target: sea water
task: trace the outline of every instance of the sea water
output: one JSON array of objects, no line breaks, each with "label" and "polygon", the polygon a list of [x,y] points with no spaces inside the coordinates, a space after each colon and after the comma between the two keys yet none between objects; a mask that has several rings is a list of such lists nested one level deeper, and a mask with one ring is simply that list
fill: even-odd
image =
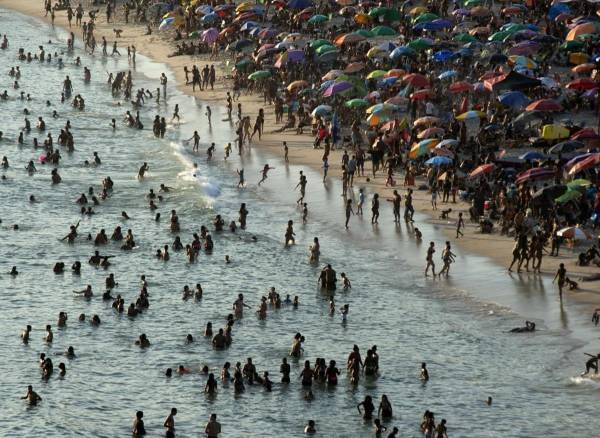
[{"label": "sea water", "polygon": [[[381,225],[373,228],[367,218],[352,217],[349,231],[342,230],[344,206],[338,183],[322,184],[320,174],[295,164],[288,166],[255,149],[223,160],[223,146],[235,137],[222,107],[213,107],[211,127],[205,118],[205,103],[178,93],[169,69],[139,55],[135,67],[124,57],[88,56],[79,45],[72,54],[65,53],[67,33],[15,13],[0,9],[0,22],[10,41],[10,49],[0,52],[0,90],[7,89],[12,99],[0,102],[2,140],[0,150],[12,164],[0,186],[1,251],[0,364],[0,436],[128,436],[136,410],[143,410],[149,437],[165,434],[161,425],[172,407],[177,407],[177,436],[201,436],[210,413],[217,413],[226,437],[300,436],[308,419],[314,419],[320,437],[373,437],[373,425],[363,421],[355,406],[370,394],[377,406],[382,394],[387,394],[394,407],[394,419],[384,424],[400,428],[400,437],[420,436],[419,423],[427,408],[448,421],[449,436],[497,437],[588,436],[600,423],[594,412],[600,393],[595,383],[576,378],[585,359],[581,349],[595,349],[587,317],[577,305],[559,307],[555,289],[547,280],[505,276],[501,268],[459,251],[449,280],[424,280],[422,273],[426,243],[435,240],[440,252],[445,237],[416,216],[426,241],[420,247],[406,226],[392,224],[391,206],[383,201]],[[216,248],[211,255],[201,254],[197,263],[188,264],[184,253],[172,253],[170,262],[155,259],[154,252],[175,240],[168,223],[171,209],[177,210],[184,245],[203,224],[210,227],[216,213],[235,221],[241,201],[246,203],[249,211],[247,231],[212,233]],[[15,140],[24,123],[23,108],[29,108],[32,125],[42,115],[54,139],[69,118],[75,140],[74,154],[61,150],[61,185],[50,185],[51,166],[36,162],[42,151],[32,149],[33,137],[42,141],[46,134],[31,130],[20,147]],[[106,73],[132,69],[135,89],[143,87],[155,91],[161,71],[169,75],[168,102],[157,104],[151,98],[140,111],[145,130],[130,129],[121,120],[126,110],[134,110],[123,98],[111,96]],[[244,394],[234,395],[232,385],[219,385],[217,397],[209,398],[202,392],[207,378],[198,372],[206,364],[217,376],[224,362],[245,362],[248,357],[275,382],[272,393],[248,384]],[[335,390],[313,385],[314,401],[306,402],[298,377],[304,360],[334,359],[343,373]],[[100,296],[108,273],[114,273],[119,286],[114,290],[129,304],[138,296],[140,274],[145,274],[149,283],[150,309],[134,319],[116,313]],[[317,277],[324,262],[351,277],[353,289],[334,293],[337,306],[351,305],[347,323],[328,313],[329,296],[317,288]],[[201,333],[209,320],[215,329],[222,327],[238,292],[252,308],[234,325],[232,346],[226,351],[215,351]],[[343,368],[354,343],[360,346],[363,356],[375,344],[381,358],[379,379],[362,378],[358,386],[352,386]],[[97,194],[106,175],[115,181],[114,193],[89,217],[81,216],[75,198],[92,186]],[[138,247],[125,253],[114,242],[97,249],[85,237],[104,228],[109,235],[117,225],[132,230]],[[269,308],[267,320],[257,320],[254,310],[271,285],[283,296],[299,296],[300,307]],[[287,355],[296,331],[306,338],[303,358],[292,362],[291,385],[280,385],[279,364]],[[49,53],[59,52],[66,65],[18,62],[16,55],[18,47],[35,53],[39,44]],[[301,168],[308,174],[309,223],[302,225],[294,188]],[[41,351],[67,366],[66,378],[42,379],[37,360]],[[169,125],[165,139],[154,138],[151,127],[155,113],[170,119],[175,103],[180,103],[182,122]],[[87,103],[84,112],[60,101],[60,90],[66,74]],[[160,182],[174,188],[159,205],[162,220],[157,223],[145,197],[151,187],[157,192]],[[86,264],[95,249],[114,257],[108,271]],[[205,294],[200,302],[181,300],[182,287],[201,283]],[[321,265],[309,265],[307,247],[317,235],[322,242]],[[525,317],[538,322],[537,334],[508,334],[510,328],[523,325]],[[31,383],[44,400],[31,409],[20,398]],[[283,248],[283,235],[288,219],[295,222],[296,246]],[[21,89],[13,91],[8,71],[12,65],[22,67]],[[80,236],[75,246],[59,241],[78,220]],[[165,378],[165,368],[181,365],[194,370],[190,374]],[[80,313],[100,315],[102,323],[98,328],[76,320]],[[201,137],[200,154],[193,154],[187,140],[196,129]],[[257,187],[260,169],[266,162],[275,168],[261,187]],[[90,302],[73,295],[90,283],[96,294]],[[83,68],[73,65],[77,55],[92,72],[92,82],[83,83]],[[23,345],[17,334],[29,323],[34,327],[29,344]],[[51,346],[42,342],[45,324],[52,324],[56,336]],[[427,361],[431,380],[424,385],[419,379],[420,362]],[[82,165],[96,150],[103,161],[97,168]],[[238,190],[236,169],[245,168],[247,187]],[[144,332],[152,346],[142,351],[133,343]],[[151,170],[142,182],[136,178],[138,167],[147,161]],[[217,145],[216,157],[208,163],[204,152],[212,141]],[[76,260],[82,261],[82,276],[72,275],[68,267]],[[65,274],[55,275],[51,270],[57,260],[67,263]],[[58,311],[69,313],[67,327],[56,327]],[[58,355],[72,344],[77,358],[70,360]],[[30,177],[23,168],[32,159],[39,171]],[[28,103],[15,98],[22,90],[34,98]],[[6,274],[14,264],[21,273],[16,279]],[[119,216],[124,209],[132,219],[124,223]],[[184,340],[189,332],[197,340],[188,346]],[[118,120],[115,132],[108,126],[112,117]],[[495,399],[491,407],[484,403],[489,395]],[[231,255],[232,264],[224,264],[224,255]],[[27,202],[32,193],[40,203]],[[61,116],[53,120],[52,109]]]}]

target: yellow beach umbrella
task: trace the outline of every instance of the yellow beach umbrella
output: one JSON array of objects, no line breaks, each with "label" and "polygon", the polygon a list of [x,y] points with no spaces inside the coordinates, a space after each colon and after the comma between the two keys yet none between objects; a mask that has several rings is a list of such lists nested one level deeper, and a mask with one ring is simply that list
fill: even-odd
[{"label": "yellow beach umbrella", "polygon": [[367,75],[367,79],[376,79],[384,77],[386,73],[386,71],[380,70],[374,70]]}]

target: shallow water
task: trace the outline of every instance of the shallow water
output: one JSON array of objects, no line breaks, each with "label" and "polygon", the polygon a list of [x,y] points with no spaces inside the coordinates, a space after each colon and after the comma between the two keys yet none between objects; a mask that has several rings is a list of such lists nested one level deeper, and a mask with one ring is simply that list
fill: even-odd
[{"label": "shallow water", "polygon": [[[168,105],[150,102],[140,111],[146,130],[133,130],[120,123],[115,134],[107,127],[112,116],[120,120],[129,105],[117,106],[106,85],[106,72],[129,69],[127,59],[104,59],[75,52],[92,71],[92,84],[83,84],[83,68],[73,66],[73,55],[64,55],[66,67],[21,63],[14,58],[18,47],[34,52],[38,45],[52,38],[51,52],[65,50],[65,35],[29,18],[0,10],[0,24],[11,20],[10,50],[0,52],[0,90],[11,90],[12,78],[5,74],[12,65],[22,66],[21,90],[36,96],[33,102],[0,101],[5,139],[0,146],[12,165],[0,186],[2,273],[17,265],[22,274],[15,279],[0,275],[0,326],[7,335],[0,345],[0,396],[3,400],[2,435],[44,435],[120,436],[129,434],[135,410],[143,410],[149,436],[163,434],[162,423],[171,407],[178,407],[177,431],[180,436],[198,436],[211,411],[218,413],[226,437],[300,436],[307,419],[314,418],[321,436],[350,437],[372,436],[372,425],[362,421],[354,406],[366,396],[390,396],[396,417],[387,425],[399,427],[401,436],[420,436],[418,425],[426,408],[447,419],[450,436],[584,436],[599,423],[590,413],[600,394],[597,384],[575,378],[582,362],[581,350],[592,333],[584,327],[587,319],[576,305],[560,308],[550,281],[507,276],[498,268],[479,258],[460,254],[449,281],[425,281],[421,274],[424,251],[410,236],[405,225],[395,229],[390,222],[391,210],[382,205],[382,222],[377,229],[353,217],[349,233],[341,230],[343,207],[338,184],[321,185],[319,175],[307,169],[310,222],[302,227],[293,192],[300,166],[286,167],[257,151],[223,162],[223,145],[233,137],[221,108],[213,108],[213,127],[207,127],[203,104],[174,91],[172,74]],[[362,380],[356,389],[350,386],[344,372],[335,391],[315,386],[315,401],[306,403],[298,380],[287,387],[276,383],[272,394],[248,385],[244,395],[234,396],[232,388],[219,386],[219,394],[212,400],[201,393],[206,379],[197,372],[206,363],[217,375],[223,363],[253,358],[259,372],[269,370],[272,381],[279,382],[279,365],[297,331],[306,336],[305,359],[335,359],[341,368],[354,343],[360,345],[363,355],[373,343],[379,347],[381,375],[376,381]],[[213,234],[216,250],[190,266],[182,253],[172,253],[169,263],[158,262],[153,256],[155,250],[174,241],[168,226],[169,210],[177,209],[184,245],[202,224],[209,226],[215,214],[234,220],[241,201],[250,209],[247,232]],[[30,146],[37,131],[27,135],[24,148],[15,144],[25,107],[30,108],[32,125],[40,114],[55,138],[68,117],[73,125],[76,153],[64,153],[59,170],[64,183],[51,188],[49,166],[37,165],[39,172],[30,178],[22,168],[41,153]],[[238,292],[254,308],[272,285],[283,295],[300,296],[300,308],[269,309],[267,321],[258,321],[251,310],[234,328],[234,343],[228,351],[214,351],[201,335],[207,321],[221,328]],[[109,236],[116,225],[132,229],[139,247],[127,254],[111,243],[100,251],[116,256],[110,271],[97,270],[85,263],[95,248],[81,237],[73,247],[57,241],[81,218],[80,237],[105,228]],[[319,268],[309,264],[306,247],[318,235],[322,245],[322,261],[351,277],[353,290],[336,292],[336,305],[350,304],[348,324],[328,315],[328,298],[315,287]],[[149,277],[150,310],[134,320],[117,314],[99,298],[108,272],[114,273],[127,304],[138,295],[140,273]],[[116,184],[114,193],[90,219],[81,217],[74,198],[92,185],[98,192],[102,179],[109,174]],[[78,354],[76,360],[54,357],[55,369],[61,360],[67,364],[67,377],[42,381],[37,364],[38,353],[59,354],[71,344]],[[138,56],[133,87],[156,89],[157,78],[166,67]],[[155,139],[150,129],[156,111],[170,119],[175,102],[180,104],[184,124],[170,127],[164,140]],[[74,81],[74,94],[82,93],[88,107],[82,113],[60,103],[60,84],[67,73]],[[161,183],[175,188],[160,205],[163,220],[156,224],[143,196]],[[59,310],[69,313],[68,327],[56,330],[52,347],[41,342],[44,324],[55,324]],[[81,277],[52,274],[52,265],[57,261],[84,263]],[[535,319],[541,331],[534,335],[509,335],[506,330],[522,324],[524,318]],[[200,303],[181,301],[181,289],[202,282],[205,297]],[[282,239],[288,218],[296,222],[297,245],[283,250]],[[19,398],[32,383],[44,402],[29,410]],[[202,137],[201,154],[193,156],[184,142],[197,129]],[[194,374],[166,379],[163,370],[182,364],[195,370]],[[99,314],[103,324],[97,328],[76,321],[78,313]],[[258,170],[268,160],[275,168],[264,185],[257,189]],[[83,289],[89,283],[97,294],[90,302],[74,297],[71,291]],[[22,345],[17,333],[29,323],[35,328],[29,345]],[[424,386],[418,379],[420,361],[427,361],[432,379]],[[431,227],[419,224],[427,239],[442,245],[444,239]],[[235,168],[245,167],[248,188],[237,190]],[[141,332],[148,334],[152,347],[142,352],[133,342]],[[212,140],[218,145],[215,161],[206,164],[204,151]],[[96,169],[81,166],[97,150],[104,163]],[[139,165],[147,160],[151,173],[141,182],[135,178]],[[192,162],[198,162],[200,177],[192,177]],[[133,218],[125,224],[119,218],[123,209]],[[31,205],[26,198],[34,193],[42,202]],[[185,334],[192,333],[197,342],[186,346]],[[292,379],[300,373],[300,364],[293,363]],[[483,404],[488,395],[495,399],[492,408]],[[230,254],[234,262],[225,266],[224,254]],[[57,109],[61,118],[52,120],[51,109]],[[15,222],[22,227],[17,233],[8,227]]]}]

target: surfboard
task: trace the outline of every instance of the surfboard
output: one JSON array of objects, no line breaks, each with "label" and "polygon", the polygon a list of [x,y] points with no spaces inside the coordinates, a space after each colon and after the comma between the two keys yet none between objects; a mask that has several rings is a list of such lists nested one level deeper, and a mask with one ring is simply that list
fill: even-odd
[{"label": "surfboard", "polygon": [[583,378],[600,381],[600,373],[597,373],[592,372],[588,373],[583,373],[579,376],[582,378]]}]

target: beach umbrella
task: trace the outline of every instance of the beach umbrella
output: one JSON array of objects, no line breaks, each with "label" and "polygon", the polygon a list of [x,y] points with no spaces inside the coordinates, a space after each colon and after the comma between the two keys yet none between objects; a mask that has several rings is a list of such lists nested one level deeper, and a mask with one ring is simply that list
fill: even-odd
[{"label": "beach umbrella", "polygon": [[589,78],[579,78],[569,82],[566,86],[566,88],[581,91],[595,89],[593,88],[598,88],[598,83],[593,80]]},{"label": "beach umbrella", "polygon": [[593,184],[592,182],[586,179],[579,178],[574,180],[567,183],[567,187],[571,189],[576,189],[582,187],[589,186]]},{"label": "beach umbrella", "polygon": [[425,165],[436,167],[453,164],[451,163],[454,161],[450,158],[445,156],[437,156],[426,160]]},{"label": "beach umbrella", "polygon": [[447,70],[439,75],[437,79],[441,80],[449,79],[457,75],[457,71],[453,70]]},{"label": "beach umbrella", "polygon": [[372,47],[367,53],[367,57],[371,59],[379,57],[384,57],[388,56],[388,51],[387,51],[376,46],[377,47]]},{"label": "beach umbrella", "polygon": [[437,52],[433,54],[433,59],[438,62],[444,62],[449,60],[453,58],[455,53],[450,50],[442,50]]},{"label": "beach umbrella", "polygon": [[524,5],[513,5],[502,8],[501,12],[505,15],[516,15],[527,12],[527,7],[524,7]]},{"label": "beach umbrella", "polygon": [[476,178],[476,177],[490,173],[495,169],[495,164],[491,163],[487,164],[484,164],[479,166],[472,171],[469,175],[470,178]]},{"label": "beach umbrella", "polygon": [[551,154],[566,153],[574,152],[576,150],[585,147],[585,144],[582,142],[574,140],[568,140],[559,143],[551,147],[547,152]]},{"label": "beach umbrella", "polygon": [[513,56],[530,56],[536,54],[539,50],[541,46],[537,43],[532,41],[525,41],[512,47],[507,50],[507,54]]},{"label": "beach umbrella", "polygon": [[396,21],[400,19],[400,11],[396,8],[378,7],[374,7],[369,12],[369,16],[376,18],[382,17],[383,20],[391,22]]},{"label": "beach umbrella", "polygon": [[309,46],[315,49],[317,49],[322,46],[327,45],[333,47],[333,45],[329,40],[323,39],[316,39],[318,40],[313,40],[308,43]]},{"label": "beach umbrella", "polygon": [[248,31],[255,28],[259,26],[259,24],[253,21],[247,21],[240,27],[240,31]]},{"label": "beach umbrella", "polygon": [[363,36],[357,33],[349,33],[341,36],[335,39],[334,44],[340,46],[338,45],[347,44],[351,44],[366,40],[366,37]]},{"label": "beach umbrella", "polygon": [[396,95],[386,100],[385,103],[388,103],[396,105],[401,105],[407,103],[408,99],[405,97],[401,95]]},{"label": "beach umbrella", "polygon": [[211,23],[219,20],[220,16],[216,13],[212,12],[214,13],[210,13],[203,16],[200,20],[203,23]]},{"label": "beach umbrella", "polygon": [[488,37],[488,41],[493,42],[497,41],[500,42],[504,41],[504,40],[512,35],[512,31],[498,31],[500,32],[496,32]]},{"label": "beach umbrella", "polygon": [[576,52],[574,53],[570,53],[569,56],[569,63],[576,65],[587,63],[590,59],[589,55],[585,53],[580,52]]},{"label": "beach umbrella", "polygon": [[539,77],[538,79],[541,83],[542,86],[549,89],[556,89],[560,88],[560,86],[553,78],[547,77]]},{"label": "beach umbrella", "polygon": [[290,9],[299,9],[301,10],[312,6],[313,4],[311,0],[289,0],[287,3],[287,7]]},{"label": "beach umbrella", "polygon": [[478,41],[476,40],[478,39],[468,33],[461,33],[456,35],[451,39],[458,42],[465,43],[466,43]]},{"label": "beach umbrella", "polygon": [[363,63],[359,62],[355,62],[347,65],[345,69],[344,68],[344,73],[351,74],[353,74],[361,71],[364,70],[365,66]]},{"label": "beach umbrella", "polygon": [[317,55],[321,55],[328,52],[337,51],[338,49],[334,46],[327,44],[326,44],[318,47],[315,51]]},{"label": "beach umbrella", "polygon": [[245,39],[234,42],[228,46],[228,49],[238,52],[248,48],[253,45],[252,41]]},{"label": "beach umbrella", "polygon": [[579,227],[567,227],[557,231],[557,235],[568,239],[577,240],[590,240],[592,237],[585,231]]},{"label": "beach umbrella", "polygon": [[414,144],[409,152],[409,158],[414,159],[427,154],[439,143],[439,139],[426,139]]},{"label": "beach umbrella", "polygon": [[218,40],[219,35],[219,31],[215,28],[211,28],[202,32],[202,36],[201,38],[203,42],[208,43],[213,43]]},{"label": "beach umbrella", "polygon": [[367,79],[376,79],[384,77],[386,71],[380,70],[374,70],[367,75]]},{"label": "beach umbrella", "polygon": [[444,148],[440,148],[438,143],[438,145],[431,151],[436,155],[441,156],[452,158],[456,155],[453,152],[448,149]]},{"label": "beach umbrella", "polygon": [[467,92],[472,92],[473,90],[473,85],[469,83],[464,81],[459,81],[461,82],[455,82],[450,85],[448,89],[450,93],[455,94]]},{"label": "beach umbrella", "polygon": [[159,26],[159,31],[166,29],[174,25],[175,21],[175,18],[171,17],[169,17],[162,20]]},{"label": "beach umbrella", "polygon": [[249,66],[254,65],[254,61],[253,61],[250,59],[246,58],[241,60],[235,64],[235,68],[238,70],[242,70]]},{"label": "beach umbrella", "polygon": [[455,117],[457,118],[455,119],[463,121],[466,120],[471,120],[486,117],[486,113],[479,111],[472,110],[461,114]]},{"label": "beach umbrella", "polygon": [[334,70],[336,69],[332,70],[331,70],[320,79],[324,81],[331,80],[335,79],[344,73],[340,70]]},{"label": "beach umbrella", "polygon": [[411,56],[416,56],[416,52],[414,49],[404,46],[400,46],[391,51],[390,55],[389,56],[392,60],[396,60],[402,57],[406,56],[413,57]]},{"label": "beach umbrella", "polygon": [[571,52],[576,52],[580,50],[584,47],[584,43],[580,41],[567,41],[560,45],[559,49],[564,51]]},{"label": "beach umbrella", "polygon": [[564,203],[578,199],[582,196],[581,192],[575,189],[569,189],[562,195],[556,198],[555,197],[555,202],[560,204]]},{"label": "beach umbrella", "polygon": [[439,16],[433,13],[429,12],[426,12],[419,15],[414,19],[413,20],[413,24],[417,24],[432,21],[438,18],[439,18]]},{"label": "beach umbrella", "polygon": [[595,69],[596,68],[596,64],[592,63],[585,63],[576,66],[571,69],[572,72],[577,73],[587,73]]},{"label": "beach umbrella", "polygon": [[445,139],[441,141],[436,147],[442,148],[458,146],[460,143],[458,140],[454,139]]},{"label": "beach umbrella", "polygon": [[413,122],[413,126],[415,127],[424,126],[429,126],[440,123],[441,119],[437,117],[430,116],[427,116],[419,118]]},{"label": "beach umbrella", "polygon": [[402,82],[411,85],[416,88],[418,88],[425,87],[429,85],[429,80],[424,76],[418,73],[413,73],[406,75],[402,78]]},{"label": "beach umbrella", "polygon": [[537,68],[537,64],[534,61],[527,57],[518,55],[511,55],[513,56],[509,56],[508,61],[510,65],[524,67],[528,69],[533,69]]},{"label": "beach umbrella", "polygon": [[367,121],[370,127],[371,126],[376,126],[389,121],[392,119],[392,115],[388,112],[380,112],[371,114],[367,117]]},{"label": "beach umbrella", "polygon": [[425,50],[432,46],[432,41],[428,39],[424,38],[417,38],[417,39],[410,41],[407,45],[407,47],[412,49],[416,51],[420,51]]},{"label": "beach umbrella", "polygon": [[409,12],[409,16],[410,15],[414,17],[419,15],[428,11],[428,10],[426,7],[422,6],[415,6],[417,7],[413,7]]},{"label": "beach umbrella", "polygon": [[436,127],[432,127],[424,130],[420,132],[417,136],[418,139],[422,139],[431,138],[444,135],[445,131],[443,128]]},{"label": "beach umbrella", "polygon": [[353,86],[350,82],[346,81],[341,81],[333,84],[328,87],[323,94],[324,97],[329,97],[333,95],[338,94],[349,89],[353,87]]},{"label": "beach umbrella", "polygon": [[568,33],[565,39],[567,41],[572,41],[576,39],[580,36],[586,34],[591,34],[596,33],[598,29],[596,24],[592,22],[587,22],[578,25],[572,28]]},{"label": "beach umbrella", "polygon": [[498,100],[502,105],[513,108],[522,108],[526,106],[531,102],[529,98],[524,94],[520,91],[508,91],[498,96]]},{"label": "beach umbrella", "polygon": [[375,36],[370,30],[364,29],[359,29],[354,32],[354,33],[361,36],[365,38],[365,39],[372,38]]},{"label": "beach umbrella", "polygon": [[600,136],[591,128],[583,128],[571,136],[572,141],[573,140],[596,140],[600,138]]},{"label": "beach umbrella", "polygon": [[317,116],[321,116],[321,117],[328,114],[332,112],[332,107],[328,105],[319,105],[312,111],[311,116],[315,117]]},{"label": "beach umbrella", "polygon": [[398,33],[395,30],[390,27],[386,26],[377,26],[373,28],[372,27],[371,32],[376,36],[394,36]]},{"label": "beach umbrella", "polygon": [[404,70],[400,69],[391,69],[387,71],[384,76],[387,77],[395,77],[399,78],[403,77],[406,73]]},{"label": "beach umbrella", "polygon": [[534,160],[542,160],[547,158],[547,156],[537,151],[529,151],[519,156],[520,159],[525,160],[533,161]]},{"label": "beach umbrella", "polygon": [[296,91],[294,90],[302,89],[308,86],[308,82],[303,80],[296,80],[291,83],[287,86],[287,90],[291,92]]},{"label": "beach umbrella", "polygon": [[533,102],[526,107],[526,111],[534,111],[532,110],[548,112],[553,111],[562,111],[562,107],[557,101],[550,99],[541,99]]},{"label": "beach umbrella", "polygon": [[379,103],[368,108],[366,111],[367,114],[372,114],[384,112],[392,112],[398,109],[399,108],[395,105],[384,103]]},{"label": "beach umbrella", "polygon": [[574,175],[578,173],[588,169],[594,167],[600,163],[600,153],[592,153],[587,157],[573,165],[568,172],[569,175]]},{"label": "beach umbrella", "polygon": [[444,19],[436,19],[428,22],[420,23],[416,24],[413,28],[418,30],[439,31],[446,29],[452,28],[452,22],[448,20]]},{"label": "beach umbrella", "polygon": [[412,93],[410,96],[411,100],[425,100],[434,97],[434,94],[432,90],[428,89],[422,89]]},{"label": "beach umbrella", "polygon": [[365,25],[369,24],[372,20],[372,18],[366,13],[358,13],[354,15],[353,19],[356,23],[361,25]]},{"label": "beach umbrella", "polygon": [[308,19],[308,23],[314,25],[323,23],[329,20],[327,16],[323,15],[317,14]]},{"label": "beach umbrella", "polygon": [[260,70],[255,72],[254,72],[248,76],[249,81],[250,80],[257,80],[266,78],[271,76],[271,75],[270,71],[266,70]]},{"label": "beach umbrella", "polygon": [[515,183],[518,185],[532,180],[549,179],[554,177],[555,173],[554,169],[548,168],[534,168],[527,170],[516,175],[516,179]]},{"label": "beach umbrella", "polygon": [[353,108],[351,109],[361,108],[365,107],[369,105],[368,101],[364,99],[355,98],[347,101],[343,104],[348,108]]}]

